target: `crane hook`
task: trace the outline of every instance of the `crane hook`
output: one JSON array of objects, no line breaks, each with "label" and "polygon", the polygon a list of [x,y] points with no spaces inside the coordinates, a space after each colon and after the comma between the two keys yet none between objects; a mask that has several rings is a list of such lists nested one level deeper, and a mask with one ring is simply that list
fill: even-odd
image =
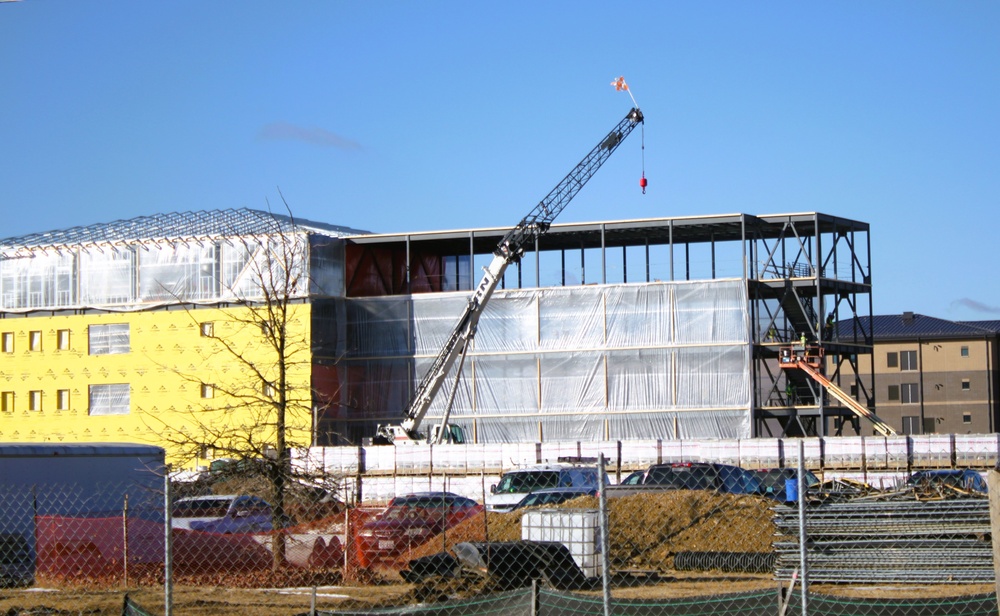
[{"label": "crane hook", "polygon": [[639,184],[642,190],[642,194],[646,194],[647,180],[643,174],[640,180]]}]

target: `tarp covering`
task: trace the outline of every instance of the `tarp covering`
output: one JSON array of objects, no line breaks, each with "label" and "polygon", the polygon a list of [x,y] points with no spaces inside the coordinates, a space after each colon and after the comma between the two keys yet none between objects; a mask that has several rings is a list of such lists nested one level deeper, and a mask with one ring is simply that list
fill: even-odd
[{"label": "tarp covering", "polygon": [[[529,442],[537,440],[588,440],[645,438],[738,438],[751,436],[751,347],[746,284],[740,279],[497,291],[485,310],[455,394],[450,418],[481,442]],[[442,349],[468,298],[463,292],[443,294],[346,299],[346,347],[340,363],[342,379],[339,418],[371,423],[400,420],[410,392]],[[425,426],[440,420],[446,410],[451,383],[445,383],[425,419]],[[341,434],[357,433],[360,426],[344,423]]]},{"label": "tarp covering", "polygon": [[285,292],[284,271],[289,269],[294,283],[287,291],[292,297],[342,296],[344,292],[344,240],[316,234],[288,233],[225,239],[155,240],[73,247],[63,246],[48,252],[40,250],[25,257],[0,259],[0,310],[25,311],[42,308],[111,307],[118,309],[140,309],[179,302],[214,303],[226,300],[263,297],[265,290]]}]

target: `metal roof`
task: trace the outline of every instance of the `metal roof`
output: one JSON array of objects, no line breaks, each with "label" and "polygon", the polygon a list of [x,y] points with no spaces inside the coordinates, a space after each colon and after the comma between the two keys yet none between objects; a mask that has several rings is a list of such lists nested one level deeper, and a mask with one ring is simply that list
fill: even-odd
[{"label": "metal roof", "polygon": [[147,240],[158,240],[245,236],[297,231],[340,237],[363,234],[369,232],[351,228],[306,220],[259,210],[242,208],[235,209],[166,213],[25,235],[0,240],[0,251],[5,252],[22,248],[64,247],[74,245],[131,242]]},{"label": "metal roof", "polygon": [[[871,318],[871,329],[868,317],[859,317],[861,328],[865,331],[871,331],[875,340],[926,339],[935,338],[946,339],[979,338],[1000,332],[1000,321],[956,322],[911,312],[905,312],[901,314],[883,315],[876,315]],[[843,320],[838,323],[838,328],[842,333],[852,331],[852,320]]]}]

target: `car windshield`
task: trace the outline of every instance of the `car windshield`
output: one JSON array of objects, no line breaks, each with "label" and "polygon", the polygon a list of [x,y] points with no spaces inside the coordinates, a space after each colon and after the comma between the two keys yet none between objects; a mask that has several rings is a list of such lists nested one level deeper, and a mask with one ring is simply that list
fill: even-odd
[{"label": "car windshield", "polygon": [[505,474],[497,486],[495,493],[525,493],[544,488],[554,487],[558,487],[560,474],[559,471],[516,471]]},{"label": "car windshield", "polygon": [[622,485],[637,485],[641,483],[643,476],[643,472],[633,472],[622,481]]},{"label": "car windshield", "polygon": [[668,466],[658,466],[650,470],[646,482],[648,484],[668,486],[679,489],[707,489],[714,486],[717,474],[712,467],[694,467],[681,465],[676,467]]},{"label": "car windshield", "polygon": [[193,499],[191,500],[179,501],[175,503],[171,515],[175,518],[210,517],[222,517],[226,515],[231,501],[227,500],[213,499]]}]

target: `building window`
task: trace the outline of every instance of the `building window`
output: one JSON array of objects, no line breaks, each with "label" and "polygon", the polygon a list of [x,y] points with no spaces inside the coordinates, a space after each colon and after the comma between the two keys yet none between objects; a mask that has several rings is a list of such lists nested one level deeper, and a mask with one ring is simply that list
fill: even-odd
[{"label": "building window", "polygon": [[902,416],[902,422],[903,434],[911,435],[912,434],[920,434],[920,416]]},{"label": "building window", "polygon": [[898,367],[898,354],[895,352],[888,352],[886,357],[887,359],[887,368],[894,368]]},{"label": "building window", "polygon": [[963,391],[970,391],[971,389],[971,385],[969,380],[967,379],[963,379],[961,385],[962,392]]},{"label": "building window", "polygon": [[130,337],[129,324],[90,325],[89,330],[89,354],[94,355],[117,354],[124,354],[130,352]]},{"label": "building window", "polygon": [[29,331],[29,349],[32,351],[42,351],[42,331]]},{"label": "building window", "polygon": [[7,413],[12,413],[14,410],[14,392],[10,391],[7,391],[0,393],[0,411]]},{"label": "building window", "polygon": [[214,386],[210,384],[206,384],[202,383],[201,386],[201,398],[214,398]]},{"label": "building window", "polygon": [[961,357],[965,358],[969,357],[969,347],[967,346],[961,346],[960,353]]},{"label": "building window", "polygon": [[900,401],[900,392],[899,385],[889,385],[887,391],[887,401]]},{"label": "building window", "polygon": [[917,362],[917,351],[903,351],[899,353],[900,371],[914,371],[918,369]]},{"label": "building window", "polygon": [[69,410],[70,406],[70,390],[66,389],[57,390],[57,410]]},{"label": "building window", "polygon": [[214,337],[214,322],[201,322],[200,325],[200,335],[203,337]]},{"label": "building window", "polygon": [[2,351],[5,353],[14,353],[14,332],[3,332],[2,337]]},{"label": "building window", "polygon": [[851,397],[857,399],[859,391],[858,386],[859,385],[855,382],[850,385],[850,393]]},{"label": "building window", "polygon": [[128,384],[108,384],[106,385],[92,385],[89,389],[89,414],[93,416],[108,415],[122,415],[129,414],[130,408],[130,388]]},{"label": "building window", "polygon": [[962,419],[964,424],[971,424],[972,422],[972,414],[970,413],[963,413]]},{"label": "building window", "polygon": [[903,404],[916,404],[920,402],[919,395],[918,383],[905,383],[900,386],[900,402]]},{"label": "building window", "polygon": [[42,390],[33,390],[29,392],[29,396],[28,405],[30,411],[42,411]]},{"label": "building window", "polygon": [[274,398],[276,391],[273,385],[269,383],[264,383],[262,387],[262,391],[263,395],[270,398]]},{"label": "building window", "polygon": [[57,350],[70,350],[70,329],[61,329],[57,331]]}]

